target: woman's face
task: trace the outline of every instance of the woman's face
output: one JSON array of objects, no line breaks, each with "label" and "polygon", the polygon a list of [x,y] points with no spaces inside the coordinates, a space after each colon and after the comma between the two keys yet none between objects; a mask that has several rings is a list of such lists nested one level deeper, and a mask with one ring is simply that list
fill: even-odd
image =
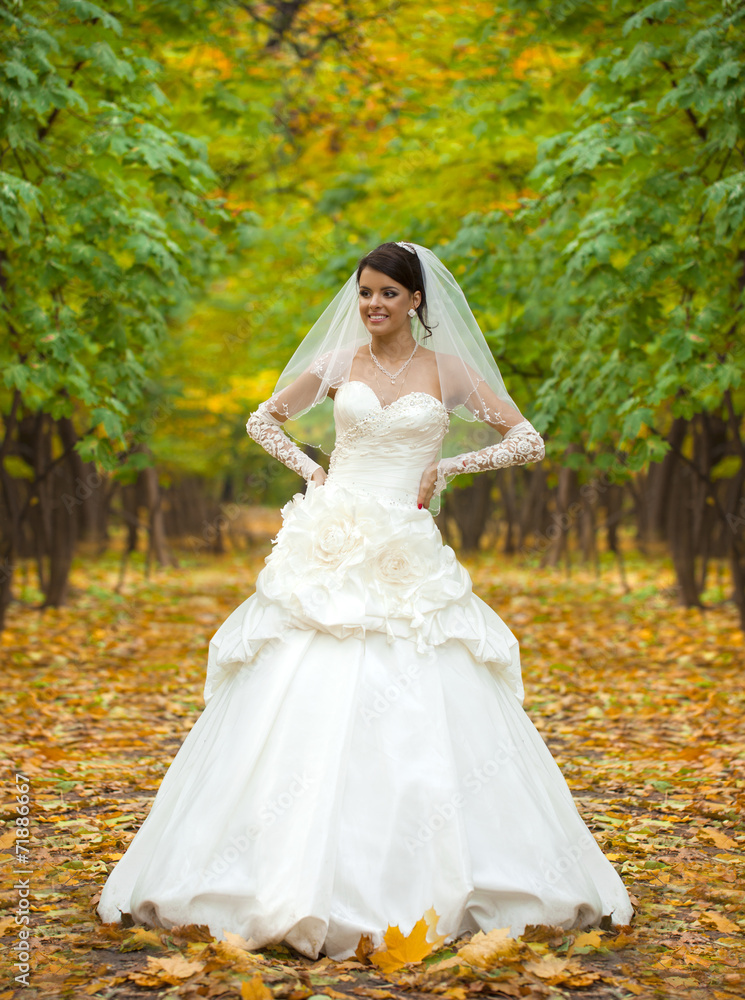
[{"label": "woman's face", "polygon": [[369,267],[365,267],[360,275],[359,290],[359,312],[365,326],[371,334],[384,335],[398,332],[402,329],[410,329],[409,308],[417,308],[422,299],[419,291],[413,293],[390,277]]}]

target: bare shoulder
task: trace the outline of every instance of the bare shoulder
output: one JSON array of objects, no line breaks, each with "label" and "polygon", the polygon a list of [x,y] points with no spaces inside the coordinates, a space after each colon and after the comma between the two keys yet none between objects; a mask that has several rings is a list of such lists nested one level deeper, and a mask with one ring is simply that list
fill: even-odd
[{"label": "bare shoulder", "polygon": [[442,368],[451,371],[462,370],[466,371],[469,367],[462,358],[457,355],[441,351],[433,351],[427,352],[431,355],[433,363]]},{"label": "bare shoulder", "polygon": [[438,368],[438,358],[443,356],[432,349],[420,344],[417,353],[418,360],[420,369],[432,373],[436,373]]}]

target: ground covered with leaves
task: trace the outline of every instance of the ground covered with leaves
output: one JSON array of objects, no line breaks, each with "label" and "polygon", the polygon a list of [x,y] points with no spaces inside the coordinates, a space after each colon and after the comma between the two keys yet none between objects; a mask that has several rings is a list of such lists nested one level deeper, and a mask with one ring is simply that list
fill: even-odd
[{"label": "ground covered with leaves", "polygon": [[[630,566],[628,593],[609,567],[599,579],[584,571],[542,570],[486,554],[468,563],[476,591],[497,610],[521,641],[527,709],[563,769],[581,814],[628,887],[636,912],[630,927],[573,932],[551,927],[531,927],[516,941],[499,930],[442,946],[433,913],[426,914],[407,939],[391,927],[384,948],[374,953],[363,939],[353,961],[312,961],[281,947],[252,952],[238,936],[217,943],[204,928],[188,927],[170,931],[101,924],[94,910],[104,880],[142,823],[167,766],[201,710],[207,643],[222,619],[249,594],[266,550],[209,561],[184,558],[179,568],[159,571],[147,582],[136,567],[120,594],[115,593],[116,567],[107,561],[84,560],[75,568],[70,607],[38,613],[30,588],[21,593],[28,603],[14,605],[2,641],[5,717],[2,752],[6,782],[0,839],[4,878],[0,924],[7,975],[0,997],[233,997],[254,1000],[310,1000],[314,997],[557,997],[616,998],[651,997],[734,1000],[745,998],[745,920],[743,901],[745,750],[743,723],[745,648],[733,606],[712,589],[706,611],[680,609],[673,600],[671,570],[658,560]],[[28,785],[29,837],[17,854],[16,820],[24,783]],[[20,947],[30,949],[28,987],[14,980]],[[28,939],[16,920],[28,900]],[[17,886],[28,878],[27,897]]]}]

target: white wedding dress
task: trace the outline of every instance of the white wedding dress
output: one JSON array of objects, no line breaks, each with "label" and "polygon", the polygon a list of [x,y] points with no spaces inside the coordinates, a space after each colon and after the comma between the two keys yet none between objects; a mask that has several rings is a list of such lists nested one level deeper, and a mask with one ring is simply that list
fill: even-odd
[{"label": "white wedding dress", "polygon": [[518,641],[496,613],[472,592],[470,578],[441,537],[429,511],[417,509],[418,481],[449,426],[446,408],[433,396],[414,392],[383,408],[368,384],[351,381],[337,391],[334,406],[337,440],[327,481],[294,498],[282,511],[284,522],[252,595],[221,624],[210,645],[204,709],[166,774],[143,826],[104,885],[97,911],[104,921],[120,921],[122,912],[147,925],[206,924],[217,939],[232,931],[260,946],[283,941],[309,957],[347,958],[365,933],[378,945],[389,924],[407,934],[431,906],[440,915],[439,930],[450,938],[471,931],[508,927],[515,937],[530,923],[579,927],[597,924],[605,914],[616,924],[628,924],[634,912],[623,884],[580,816],[561,772],[523,708]]}]

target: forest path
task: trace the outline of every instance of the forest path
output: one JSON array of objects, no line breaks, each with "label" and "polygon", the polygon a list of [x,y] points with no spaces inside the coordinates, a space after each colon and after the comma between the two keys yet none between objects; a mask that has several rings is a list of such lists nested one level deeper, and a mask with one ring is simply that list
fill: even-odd
[{"label": "forest path", "polygon": [[[745,996],[743,896],[745,757],[743,720],[745,649],[733,605],[687,611],[672,604],[670,568],[652,561],[628,567],[629,593],[624,594],[610,569],[598,581],[588,572],[529,569],[502,557],[485,555],[466,561],[477,592],[496,609],[521,642],[527,710],[561,766],[582,815],[630,891],[637,912],[630,929],[579,933],[538,927],[515,945],[493,938],[480,949],[456,953],[466,940],[430,955],[423,940],[389,944],[389,955],[378,964],[314,962],[282,948],[247,953],[239,941],[217,943],[196,927],[170,932],[101,924],[93,909],[106,876],[141,824],[167,767],[201,710],[207,642],[223,618],[250,594],[267,546],[248,554],[183,561],[180,568],[158,571],[148,583],[134,567],[121,596],[113,592],[117,572],[113,560],[81,562],[74,568],[72,606],[39,614],[31,605],[13,605],[1,644],[6,710],[2,751],[8,783],[0,848],[4,879],[0,924],[9,976],[2,997],[98,997],[127,999],[145,996],[276,998],[444,996],[462,1000],[472,996],[624,998],[641,997],[740,1000]],[[29,871],[30,892],[32,957],[28,988],[13,979],[18,942],[16,870]],[[31,833],[28,856],[15,853],[15,773],[29,780]]]}]

